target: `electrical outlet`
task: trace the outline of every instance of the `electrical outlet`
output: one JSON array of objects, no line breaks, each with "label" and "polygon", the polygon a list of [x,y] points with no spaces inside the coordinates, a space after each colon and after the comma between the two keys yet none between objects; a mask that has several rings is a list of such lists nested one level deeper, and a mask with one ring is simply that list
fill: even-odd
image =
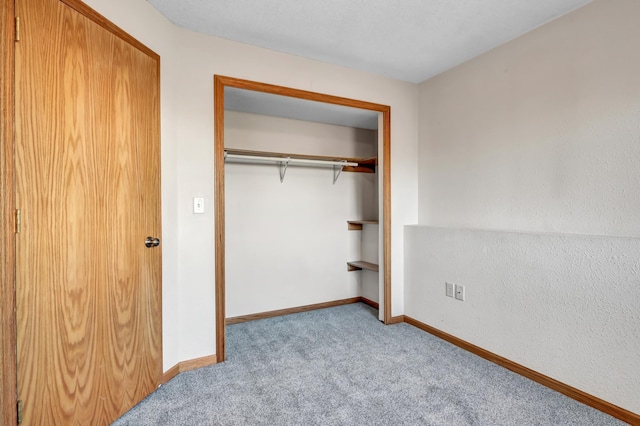
[{"label": "electrical outlet", "polygon": [[446,296],[451,297],[452,297],[453,299],[455,290],[454,289],[454,284],[449,282],[446,282]]},{"label": "electrical outlet", "polygon": [[461,301],[464,301],[465,299],[465,287],[461,285],[455,285],[455,298]]}]

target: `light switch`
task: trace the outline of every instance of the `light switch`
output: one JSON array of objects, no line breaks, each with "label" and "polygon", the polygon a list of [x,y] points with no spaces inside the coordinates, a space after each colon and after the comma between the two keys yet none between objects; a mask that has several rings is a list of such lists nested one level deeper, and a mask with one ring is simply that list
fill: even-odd
[{"label": "light switch", "polygon": [[451,297],[453,298],[454,296],[455,291],[454,288],[454,284],[449,282],[446,282],[446,296]]},{"label": "light switch", "polygon": [[204,198],[193,198],[193,210],[194,214],[203,214],[204,212]]}]

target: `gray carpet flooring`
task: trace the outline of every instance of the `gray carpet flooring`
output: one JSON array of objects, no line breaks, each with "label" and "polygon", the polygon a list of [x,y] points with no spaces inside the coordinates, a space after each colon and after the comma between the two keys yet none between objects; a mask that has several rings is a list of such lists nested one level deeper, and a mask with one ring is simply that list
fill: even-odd
[{"label": "gray carpet flooring", "polygon": [[120,425],[580,425],[615,425],[624,423],[456,347],[407,324],[385,326],[377,320],[377,312],[364,304],[355,304],[227,326],[227,362],[184,373],[169,381],[114,423]]}]

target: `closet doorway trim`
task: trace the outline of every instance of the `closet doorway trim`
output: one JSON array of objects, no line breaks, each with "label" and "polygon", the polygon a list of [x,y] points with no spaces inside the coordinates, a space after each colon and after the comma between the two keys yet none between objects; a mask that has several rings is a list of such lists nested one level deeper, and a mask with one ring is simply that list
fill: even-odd
[{"label": "closet doorway trim", "polygon": [[382,173],[383,191],[383,216],[381,220],[383,227],[383,292],[384,296],[383,311],[384,324],[392,323],[391,310],[391,205],[390,178],[390,138],[391,110],[390,106],[286,87],[218,75],[214,75],[214,119],[215,131],[214,136],[215,196],[215,290],[216,322],[216,354],[217,362],[222,362],[226,359],[225,324],[226,311],[225,306],[225,210],[224,155],[224,89],[228,87],[277,95],[373,111],[382,113],[383,125]]}]

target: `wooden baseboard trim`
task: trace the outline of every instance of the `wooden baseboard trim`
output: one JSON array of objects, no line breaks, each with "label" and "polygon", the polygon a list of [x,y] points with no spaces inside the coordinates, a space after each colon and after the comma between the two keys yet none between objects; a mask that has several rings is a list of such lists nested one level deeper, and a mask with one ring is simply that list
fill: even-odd
[{"label": "wooden baseboard trim", "polygon": [[387,325],[391,325],[400,323],[405,322],[405,317],[404,315],[401,315],[397,316],[391,317],[387,324]]},{"label": "wooden baseboard trim", "polygon": [[225,322],[226,325],[230,325],[244,322],[257,320],[292,314],[332,307],[356,303],[363,301],[361,297],[351,298],[333,301],[290,308],[271,311],[234,317],[227,318]]},{"label": "wooden baseboard trim", "polygon": [[164,384],[175,377],[180,373],[180,363],[178,363],[165,372],[162,376],[160,380],[160,384]]},{"label": "wooden baseboard trim", "polygon": [[359,299],[360,299],[359,301],[372,307],[375,309],[379,309],[379,303],[364,297],[360,297]]},{"label": "wooden baseboard trim", "polygon": [[633,425],[640,425],[640,415],[615,405],[547,376],[472,344],[440,330],[405,315],[404,322],[442,339],[489,361],[508,369],[565,395],[575,400],[590,406],[600,411]]},{"label": "wooden baseboard trim", "polygon": [[212,365],[218,363],[216,354],[185,361],[180,362],[172,367],[164,373],[161,379],[160,384],[166,383],[173,378],[179,374],[188,371]]}]

